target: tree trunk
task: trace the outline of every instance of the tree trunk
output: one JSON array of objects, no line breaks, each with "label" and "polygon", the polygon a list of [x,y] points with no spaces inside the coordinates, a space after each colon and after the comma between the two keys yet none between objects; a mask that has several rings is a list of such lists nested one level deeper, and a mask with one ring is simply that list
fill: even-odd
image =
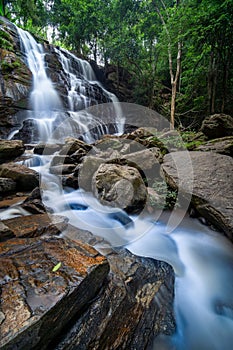
[{"label": "tree trunk", "polygon": [[223,86],[222,90],[223,92],[222,99],[221,112],[224,113],[225,109],[226,98],[227,92],[227,87],[229,72],[230,60],[229,55],[227,55],[226,62],[224,65],[223,80],[222,86]]},{"label": "tree trunk", "polygon": [[172,91],[171,104],[170,121],[170,129],[172,130],[174,129],[175,121],[175,107],[176,99],[177,85],[178,84],[174,83],[172,85]]},{"label": "tree trunk", "polygon": [[119,76],[119,67],[120,69],[119,65],[119,61],[117,61],[117,68],[116,66],[117,72],[116,71],[117,75],[117,91],[119,92],[120,77]]},{"label": "tree trunk", "polygon": [[213,50],[210,55],[210,60],[208,78],[208,109],[210,114],[213,114],[215,111],[215,104],[216,86],[217,81],[216,66],[216,60]]}]

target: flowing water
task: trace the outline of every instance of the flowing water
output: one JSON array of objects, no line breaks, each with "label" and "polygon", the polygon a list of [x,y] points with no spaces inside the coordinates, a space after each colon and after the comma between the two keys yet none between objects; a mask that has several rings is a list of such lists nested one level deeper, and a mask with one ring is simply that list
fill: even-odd
[{"label": "flowing water", "polygon": [[[41,178],[45,188],[43,199],[45,204],[54,208],[56,213],[61,213],[69,218],[71,224],[77,227],[88,230],[110,242],[113,247],[124,246],[134,254],[167,262],[173,267],[176,276],[175,283],[175,293],[174,308],[177,326],[177,333],[172,337],[160,337],[155,339],[153,350],[231,350],[233,342],[233,246],[227,239],[196,220],[190,218],[179,209],[174,213],[166,212],[156,217],[146,217],[142,219],[136,216],[128,216],[123,210],[102,206],[91,194],[81,190],[74,191],[67,189],[64,193],[58,180],[45,171]],[[182,220],[178,227],[169,228],[168,224],[171,215],[182,216]],[[99,249],[104,248],[104,243],[96,248]]]},{"label": "flowing water", "polygon": [[58,112],[62,106],[59,96],[51,81],[48,77],[46,71],[46,66],[44,57],[45,55],[42,45],[36,42],[32,35],[26,31],[22,30],[21,28],[17,28],[20,40],[22,52],[24,55],[26,63],[32,74],[33,79],[32,90],[30,96],[30,104],[31,112],[28,117],[34,119],[37,123],[41,142],[42,141],[46,141],[53,130],[53,123],[57,116]]},{"label": "flowing water", "polygon": [[[90,231],[94,234],[102,237],[114,247],[119,246],[124,246],[135,254],[168,262],[173,268],[176,275],[174,308],[177,326],[177,333],[171,337],[162,336],[154,340],[153,350],[231,350],[233,342],[233,246],[226,238],[204,226],[197,220],[191,219],[178,210],[172,213],[166,212],[160,215],[152,217],[130,216],[120,209],[103,206],[90,194],[82,190],[63,189],[59,178],[49,173],[49,157],[36,156],[26,164],[41,173],[41,187],[43,191],[43,201],[45,205],[53,208],[55,212],[69,217],[71,224]],[[23,42],[25,54],[34,79],[31,100],[36,117],[47,122],[50,117],[50,112],[56,109],[60,102],[51,82],[46,76],[43,49],[27,34],[19,29],[20,36]],[[67,97],[70,113],[76,114],[76,104],[83,103],[84,105],[90,102],[84,93],[82,80],[95,81],[94,77],[89,65],[80,60],[82,78],[77,76],[73,69],[66,52],[59,52],[61,62],[69,80],[69,89]],[[15,207],[1,214],[2,218],[28,214]],[[185,216],[180,224],[169,228],[170,216]],[[83,124],[83,130],[87,134],[89,130],[85,121],[85,111],[77,123]],[[91,117],[89,113],[86,121],[91,122]],[[101,249],[105,245],[104,241],[97,249]],[[40,108],[46,106],[44,110]]]},{"label": "flowing water", "polygon": [[[64,49],[55,49],[55,51],[66,75],[67,94],[68,104],[68,110],[70,115],[73,119],[78,118],[78,123],[83,113],[75,113],[78,111],[100,103],[111,103],[112,107],[111,113],[105,109],[103,114],[99,116],[99,124],[101,124],[101,120],[106,120],[107,115],[111,115],[111,119],[109,120],[109,124],[114,122],[115,133],[122,134],[124,131],[124,123],[125,121],[117,97],[112,93],[106,90],[99,81],[97,81],[95,74],[89,62],[76,57],[76,56]],[[95,119],[98,127],[98,119],[89,113],[86,112],[85,117],[94,121]],[[102,133],[100,128],[99,134],[110,133],[108,129]],[[102,100],[99,99],[101,95]],[[92,128],[96,125],[94,124]]]},{"label": "flowing water", "polygon": [[[106,90],[96,79],[94,72],[89,62],[78,58],[64,49],[55,49],[56,56],[60,62],[63,69],[63,75],[61,74],[62,83],[67,91],[68,108],[64,108],[62,101],[52,81],[47,74],[48,66],[45,59],[46,54],[43,48],[42,44],[37,43],[33,36],[20,28],[16,27],[19,35],[22,52],[26,63],[32,74],[32,89],[30,95],[28,119],[33,119],[36,124],[38,129],[39,137],[35,136],[33,140],[35,142],[51,140],[55,129],[61,125],[64,129],[64,134],[69,136],[82,135],[88,142],[96,140],[96,132],[94,136],[91,131],[97,128],[99,136],[105,133],[113,134],[114,133],[122,134],[124,130],[124,120],[118,100],[115,95]],[[107,113],[106,112],[107,107],[103,109],[103,113],[97,117],[86,111],[84,112],[86,108],[102,102],[112,102],[111,119],[106,118]],[[9,139],[14,136],[16,132],[8,136]],[[81,119],[87,119],[87,123],[83,123]],[[111,131],[108,124],[109,124],[111,125]],[[88,133],[87,129],[88,124]]]}]

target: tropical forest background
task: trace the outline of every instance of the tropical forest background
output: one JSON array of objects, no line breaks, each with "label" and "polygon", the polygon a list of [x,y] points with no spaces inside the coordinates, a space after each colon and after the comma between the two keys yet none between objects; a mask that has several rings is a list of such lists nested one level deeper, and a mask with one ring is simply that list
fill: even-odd
[{"label": "tropical forest background", "polygon": [[10,0],[0,0],[0,14],[23,28],[40,37],[48,40],[52,43],[68,49],[80,57],[95,61],[105,69],[114,65],[117,80],[126,79],[130,93],[130,98],[128,102],[133,102],[152,108],[171,119],[172,123],[181,128],[198,128],[205,117],[210,114],[219,113],[232,114],[233,102],[233,64],[232,60],[233,46],[233,0],[180,0],[174,1],[162,0]]}]

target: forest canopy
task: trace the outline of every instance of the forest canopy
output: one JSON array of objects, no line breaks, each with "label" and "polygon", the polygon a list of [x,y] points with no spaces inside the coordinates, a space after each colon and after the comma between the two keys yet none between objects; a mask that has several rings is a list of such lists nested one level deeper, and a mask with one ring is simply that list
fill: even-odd
[{"label": "forest canopy", "polygon": [[25,29],[45,37],[49,31],[52,41],[73,51],[78,55],[88,59],[93,59],[105,66],[114,65],[119,73],[120,68],[130,73],[130,84],[132,91],[132,101],[157,110],[164,115],[171,116],[178,124],[193,127],[201,122],[202,118],[209,114],[224,112],[230,114],[233,106],[233,67],[232,62],[233,40],[232,30],[233,16],[233,0],[179,0],[173,1],[163,0],[15,0],[0,0],[0,14],[15,22]]}]

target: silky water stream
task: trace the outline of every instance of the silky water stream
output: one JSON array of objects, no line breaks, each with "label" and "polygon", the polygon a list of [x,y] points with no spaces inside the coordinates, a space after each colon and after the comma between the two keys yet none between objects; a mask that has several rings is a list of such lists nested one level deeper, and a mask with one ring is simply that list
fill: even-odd
[{"label": "silky water stream", "polygon": [[[231,242],[219,233],[202,224],[198,219],[192,219],[180,209],[173,212],[159,212],[156,219],[152,217],[129,216],[123,210],[101,205],[93,195],[82,190],[63,189],[56,177],[48,173],[46,165],[40,169],[42,177],[44,203],[59,213],[68,217],[71,224],[82,229],[86,229],[110,242],[113,247],[123,246],[136,255],[153,258],[167,262],[172,266],[175,272],[175,293],[174,306],[177,328],[176,334],[171,337],[162,336],[155,339],[153,350],[231,350],[233,342],[233,247]],[[181,220],[179,226],[169,227],[171,214]],[[101,250],[101,246],[96,248]]]},{"label": "silky water stream", "polygon": [[[176,318],[177,330],[175,335],[171,337],[162,336],[154,340],[153,349],[162,350],[231,350],[233,346],[233,246],[225,237],[203,225],[198,221],[190,218],[180,210],[172,213],[165,212],[155,217],[130,216],[120,209],[107,207],[100,204],[92,194],[80,189],[75,191],[61,186],[59,178],[49,172],[49,165],[50,157],[40,156],[34,156],[27,165],[41,173],[41,188],[43,192],[43,201],[46,206],[52,207],[55,213],[59,213],[68,217],[72,225],[88,230],[94,234],[102,237],[114,247],[123,246],[135,254],[168,262],[173,268],[175,272],[175,290],[174,309]],[[47,77],[42,47],[36,43],[32,37],[23,31],[19,31],[28,65],[33,74],[33,89],[31,95],[34,117],[40,123],[50,126],[46,133],[42,132],[42,140],[48,140],[48,135],[51,130],[51,122],[58,109],[62,109],[60,100],[51,81]],[[63,51],[58,54],[69,81],[69,88],[67,94],[70,115],[76,112],[75,103],[88,104],[88,100],[85,96],[84,89],[80,76],[76,77],[67,52]],[[90,66],[80,61],[82,78],[87,81],[94,81],[95,77],[90,70]],[[19,210],[17,206],[1,213],[1,218],[28,214]],[[83,124],[82,132],[86,133],[86,141],[92,141],[85,122],[84,114],[80,113],[76,123]],[[117,131],[121,133],[124,120],[119,109],[115,114],[115,122],[121,125]],[[179,225],[170,227],[170,214],[178,218]],[[70,130],[64,128],[64,136],[70,136]],[[113,102],[115,98],[110,93],[109,98]],[[89,113],[89,121],[93,122],[92,118]],[[77,63],[76,58],[70,58]]]}]

